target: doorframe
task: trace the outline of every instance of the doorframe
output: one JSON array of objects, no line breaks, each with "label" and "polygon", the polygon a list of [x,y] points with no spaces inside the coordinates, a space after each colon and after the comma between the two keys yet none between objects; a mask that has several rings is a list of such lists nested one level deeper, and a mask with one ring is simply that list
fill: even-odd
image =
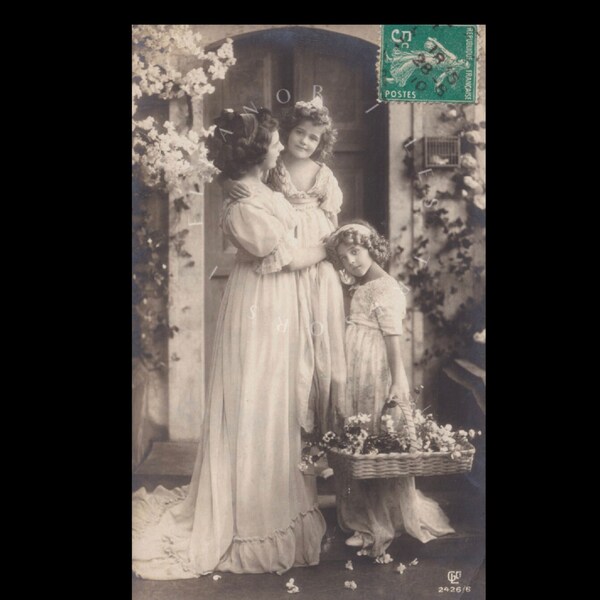
[{"label": "doorframe", "polygon": [[[173,196],[169,198],[169,235],[175,235],[187,228],[186,246],[193,256],[194,266],[184,266],[190,260],[179,257],[171,250],[169,254],[169,301],[168,305],[169,323],[179,328],[178,333],[168,340],[168,389],[169,439],[173,441],[199,441],[204,414],[207,379],[205,368],[205,339],[204,288],[206,275],[204,261],[205,226],[203,218],[205,207],[204,189],[193,197],[192,205],[185,218],[175,209]],[[387,128],[388,158],[388,196],[387,209],[388,237],[396,232],[403,247],[411,248],[414,235],[413,192],[411,182],[402,176],[403,149],[400,142],[415,134],[415,117],[412,104],[389,103]],[[409,382],[414,386],[422,381],[422,370],[414,368],[414,363],[419,360],[423,350],[423,338],[422,317],[413,312],[411,318],[406,320],[406,348],[403,352]],[[189,117],[185,101],[174,100],[170,102],[169,118],[177,126],[186,122]],[[250,31],[222,37],[206,46],[207,51],[218,47],[228,38],[236,39],[272,30],[268,25]],[[193,130],[202,130],[204,102],[194,102],[193,107]],[[334,31],[326,27],[315,27],[323,32],[355,38],[375,46],[372,41],[362,36]],[[406,202],[390,204],[389,199],[400,196],[407,198]],[[198,293],[198,282],[202,282],[202,291]],[[392,276],[399,274],[390,268]],[[409,294],[407,303],[412,306]]]}]

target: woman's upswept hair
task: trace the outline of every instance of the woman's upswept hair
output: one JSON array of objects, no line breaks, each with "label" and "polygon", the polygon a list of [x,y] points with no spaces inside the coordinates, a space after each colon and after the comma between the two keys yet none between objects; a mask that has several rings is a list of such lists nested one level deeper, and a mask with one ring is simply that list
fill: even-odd
[{"label": "woman's upswept hair", "polygon": [[349,245],[359,245],[367,249],[372,259],[380,266],[384,267],[390,256],[389,244],[385,237],[379,234],[372,225],[365,221],[360,219],[356,219],[343,225],[333,232],[327,240],[326,245],[327,258],[334,266],[338,271],[344,268],[336,250],[341,243]]},{"label": "woman's upswept hair", "polygon": [[312,122],[315,126],[325,126],[319,144],[311,157],[313,160],[325,163],[331,156],[333,152],[333,147],[337,139],[337,130],[333,129],[333,124],[328,109],[319,102],[311,101],[313,102],[297,102],[293,108],[286,114],[282,120],[281,127],[281,137],[282,141],[286,146],[291,131],[303,121],[307,120]]},{"label": "woman's upswept hair", "polygon": [[240,179],[251,167],[261,163],[265,158],[272,140],[273,132],[277,130],[278,122],[268,109],[262,108],[256,113],[239,113],[231,109],[224,109],[221,114],[214,122],[216,127],[212,135],[207,139],[208,157],[225,177],[232,179]]}]

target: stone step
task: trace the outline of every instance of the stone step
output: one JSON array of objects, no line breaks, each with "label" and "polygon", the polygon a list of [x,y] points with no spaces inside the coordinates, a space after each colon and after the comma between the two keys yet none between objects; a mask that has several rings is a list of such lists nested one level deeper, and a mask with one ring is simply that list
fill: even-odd
[{"label": "stone step", "polygon": [[198,445],[196,442],[154,442],[148,455],[134,471],[134,475],[156,475],[179,476],[192,476]]}]

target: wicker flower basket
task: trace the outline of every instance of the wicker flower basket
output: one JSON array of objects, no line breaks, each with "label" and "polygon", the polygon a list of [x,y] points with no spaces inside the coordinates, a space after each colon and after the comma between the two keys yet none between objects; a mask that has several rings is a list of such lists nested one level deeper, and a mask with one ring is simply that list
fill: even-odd
[{"label": "wicker flower basket", "polygon": [[403,476],[428,476],[453,474],[471,471],[475,449],[472,445],[468,450],[461,450],[461,457],[452,459],[449,452],[438,452],[394,453],[371,455],[358,455],[344,454],[334,449],[328,451],[328,462],[336,474],[339,474],[351,479],[389,478]]},{"label": "wicker flower basket", "polygon": [[[345,480],[354,479],[392,478],[402,476],[424,476],[443,475],[471,472],[475,449],[470,443],[468,449],[461,449],[459,457],[451,458],[451,452],[426,452],[418,451],[414,452],[370,454],[347,454],[335,449],[328,450],[328,462],[334,473]],[[416,435],[411,406],[409,400],[398,400],[398,405],[401,409],[405,418],[412,441],[416,441]]]}]

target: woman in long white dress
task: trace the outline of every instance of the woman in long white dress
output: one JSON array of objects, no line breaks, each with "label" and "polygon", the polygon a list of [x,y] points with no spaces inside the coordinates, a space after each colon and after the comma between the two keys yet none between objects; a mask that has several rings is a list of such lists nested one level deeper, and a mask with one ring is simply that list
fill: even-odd
[{"label": "woman in long white dress", "polygon": [[133,570],[138,576],[150,579],[175,579],[196,577],[216,570],[238,573],[284,572],[292,567],[318,564],[325,522],[318,508],[314,478],[304,477],[298,466],[301,454],[301,423],[307,422],[312,372],[303,372],[303,354],[311,347],[309,313],[299,300],[295,271],[315,264],[326,258],[323,244],[300,249],[294,237],[296,213],[282,195],[269,189],[261,180],[266,170],[273,167],[282,148],[278,138],[277,123],[265,109],[254,115],[223,111],[216,125],[228,134],[213,136],[209,146],[216,165],[229,177],[243,182],[251,189],[251,196],[225,203],[222,224],[225,233],[238,248],[236,262],[225,290],[218,319],[202,436],[190,485],[170,491],[160,486],[149,495],[143,487],[133,495]]}]

